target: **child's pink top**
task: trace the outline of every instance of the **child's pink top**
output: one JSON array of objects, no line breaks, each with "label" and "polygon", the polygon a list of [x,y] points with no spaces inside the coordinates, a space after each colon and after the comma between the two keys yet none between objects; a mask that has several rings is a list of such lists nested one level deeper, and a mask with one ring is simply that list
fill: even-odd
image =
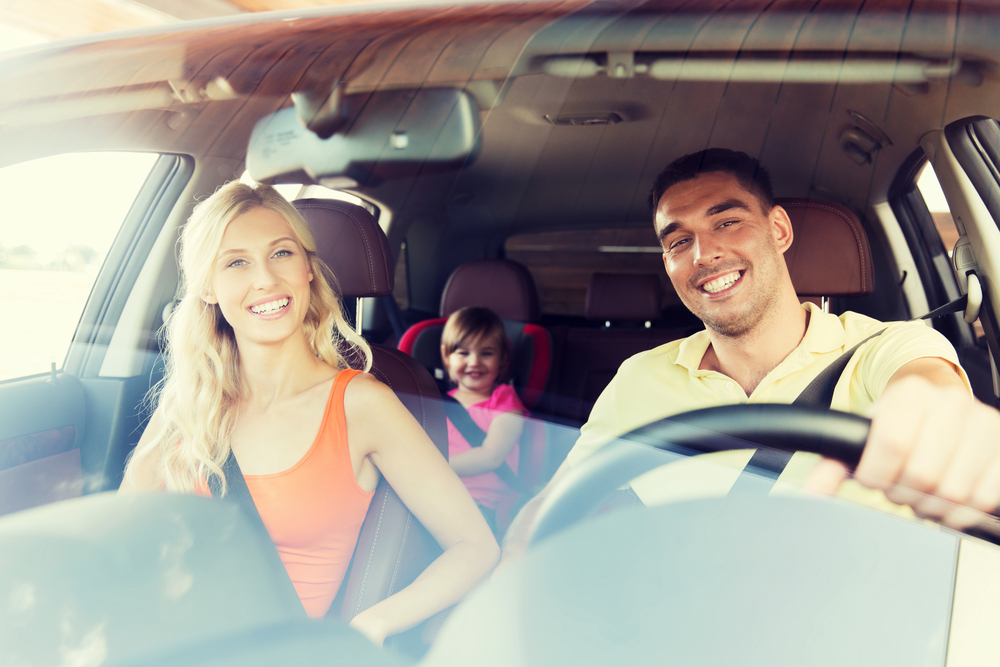
[{"label": "child's pink top", "polygon": [[[472,419],[482,430],[488,433],[489,427],[495,417],[500,414],[513,411],[527,413],[515,390],[510,385],[500,384],[495,389],[488,400],[466,407]],[[461,478],[475,501],[484,507],[496,509],[504,497],[517,493],[503,482],[494,471]],[[469,450],[471,446],[449,420],[447,424],[450,456]],[[517,472],[518,466],[519,446],[515,443],[506,460],[512,471]],[[457,389],[448,392],[453,397]]]}]

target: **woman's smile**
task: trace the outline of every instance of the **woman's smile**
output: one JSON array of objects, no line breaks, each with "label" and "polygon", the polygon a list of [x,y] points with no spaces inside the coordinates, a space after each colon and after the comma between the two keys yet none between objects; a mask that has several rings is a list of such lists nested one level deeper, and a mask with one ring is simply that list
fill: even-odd
[{"label": "woman's smile", "polygon": [[265,208],[255,208],[233,219],[226,228],[217,258],[211,293],[205,301],[218,304],[226,320],[233,328],[238,340],[271,343],[278,342],[301,330],[310,302],[312,274],[309,259],[286,220],[275,212]]},{"label": "woman's smile", "polygon": [[251,313],[265,319],[276,319],[284,316],[291,301],[291,298],[287,296],[281,296],[276,298],[265,300],[249,306],[248,309]]}]

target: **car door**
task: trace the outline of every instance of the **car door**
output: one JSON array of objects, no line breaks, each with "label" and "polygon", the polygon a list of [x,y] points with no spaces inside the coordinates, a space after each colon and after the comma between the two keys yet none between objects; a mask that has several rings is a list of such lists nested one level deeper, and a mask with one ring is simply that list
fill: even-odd
[{"label": "car door", "polygon": [[[73,156],[55,156],[0,170],[0,189],[8,202],[8,218],[0,224],[0,303],[6,301],[7,321],[0,329],[0,349],[6,362],[0,363],[0,515],[87,493],[118,487],[124,457],[138,438],[142,412],[140,405],[154,378],[158,353],[151,334],[160,324],[158,318],[149,317],[151,297],[169,303],[177,276],[165,281],[141,274],[166,220],[193,171],[190,159],[176,155],[87,153]],[[143,285],[145,306],[135,303],[137,285]]]}]

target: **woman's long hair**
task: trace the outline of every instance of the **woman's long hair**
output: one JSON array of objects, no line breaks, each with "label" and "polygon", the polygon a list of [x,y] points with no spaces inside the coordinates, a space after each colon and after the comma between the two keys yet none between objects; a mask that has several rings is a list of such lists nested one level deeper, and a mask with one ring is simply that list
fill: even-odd
[{"label": "woman's long hair", "polygon": [[204,488],[211,476],[217,476],[226,487],[222,467],[230,452],[230,436],[237,419],[242,395],[240,356],[234,333],[217,304],[209,304],[202,298],[211,292],[213,270],[227,225],[237,217],[258,207],[274,211],[287,221],[307,255],[314,278],[310,284],[310,303],[303,327],[306,338],[317,357],[338,369],[349,366],[342,351],[368,371],[371,365],[371,352],[366,342],[346,322],[340,300],[330,284],[336,280],[316,253],[316,244],[307,222],[289,202],[270,186],[262,184],[254,187],[235,181],[222,186],[214,195],[197,205],[182,232],[180,242],[180,263],[182,274],[182,296],[168,317],[160,334],[165,337],[165,377],[146,398],[159,411],[160,429],[134,451],[124,474],[130,478],[138,462],[152,456],[167,491],[190,492]]}]

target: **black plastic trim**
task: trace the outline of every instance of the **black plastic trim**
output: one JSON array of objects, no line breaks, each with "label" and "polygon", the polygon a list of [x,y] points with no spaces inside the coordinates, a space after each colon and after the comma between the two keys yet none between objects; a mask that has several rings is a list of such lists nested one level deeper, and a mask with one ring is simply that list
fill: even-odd
[{"label": "black plastic trim", "polygon": [[954,122],[945,129],[945,136],[960,165],[970,179],[996,223],[1000,224],[1000,187],[997,170],[1000,165],[1000,126],[994,119],[978,116]]},{"label": "black plastic trim", "polygon": [[[949,258],[925,201],[916,184],[917,175],[928,159],[923,151],[918,149],[902,165],[889,189],[888,201],[904,235],[918,271],[931,310],[959,298],[960,292]],[[973,344],[972,332],[959,313],[934,319],[933,326],[944,335],[957,347]],[[920,316],[925,313],[910,313],[911,317]]]},{"label": "black plastic trim", "polygon": [[[976,116],[953,122],[945,128],[945,137],[959,164],[978,192],[995,223],[1000,225],[1000,179],[997,172],[1000,167],[1000,125],[996,120],[981,116]],[[983,327],[989,351],[995,361],[1000,362],[1000,326],[988,295],[984,293],[984,299],[980,314],[980,322]],[[982,276],[982,280],[991,280],[991,276]]]},{"label": "black plastic trim", "polygon": [[179,155],[162,155],[154,165],[131,207],[112,245],[85,307],[63,366],[64,370],[80,377],[97,375],[106,350],[133,286],[158,235],[194,171],[194,162],[190,157]]}]

